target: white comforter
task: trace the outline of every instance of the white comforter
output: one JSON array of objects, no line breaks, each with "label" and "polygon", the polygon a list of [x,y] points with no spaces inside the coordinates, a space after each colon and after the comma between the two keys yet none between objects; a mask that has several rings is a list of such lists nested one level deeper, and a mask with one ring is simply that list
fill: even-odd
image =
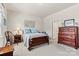
[{"label": "white comforter", "polygon": [[29,45],[29,39],[31,39],[37,37],[48,36],[46,34],[42,33],[27,33],[29,34],[24,34],[23,36],[24,42],[24,44],[28,49]]}]

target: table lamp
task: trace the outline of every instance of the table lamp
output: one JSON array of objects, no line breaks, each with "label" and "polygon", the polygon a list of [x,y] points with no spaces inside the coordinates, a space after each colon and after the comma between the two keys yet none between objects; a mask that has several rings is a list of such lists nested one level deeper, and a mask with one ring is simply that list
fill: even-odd
[{"label": "table lamp", "polygon": [[17,35],[21,35],[22,33],[22,32],[19,27],[17,27],[16,32]]}]

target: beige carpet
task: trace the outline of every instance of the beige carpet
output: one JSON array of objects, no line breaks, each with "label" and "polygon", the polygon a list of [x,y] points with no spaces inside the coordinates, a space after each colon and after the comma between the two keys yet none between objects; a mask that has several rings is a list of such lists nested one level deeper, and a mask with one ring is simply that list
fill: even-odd
[{"label": "beige carpet", "polygon": [[28,51],[28,49],[22,44],[24,43],[20,43],[17,45],[16,43],[14,46],[15,51],[14,52],[14,56],[74,56],[79,55],[79,49],[77,49],[77,50],[71,47],[61,44],[59,44],[55,42],[51,41],[49,45],[47,44],[46,44],[39,46],[36,48],[30,51]]}]

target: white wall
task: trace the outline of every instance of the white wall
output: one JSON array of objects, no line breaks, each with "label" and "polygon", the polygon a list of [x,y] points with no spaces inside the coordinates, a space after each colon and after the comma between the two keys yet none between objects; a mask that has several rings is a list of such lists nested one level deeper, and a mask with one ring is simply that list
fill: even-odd
[{"label": "white wall", "polygon": [[13,11],[8,11],[8,30],[13,31],[15,31],[17,27],[21,28],[24,27],[24,20],[30,20],[35,21],[35,25],[38,30],[41,31],[42,31],[43,28],[42,27],[43,21],[42,23],[42,18],[38,17],[30,16],[28,16],[24,14]]},{"label": "white wall", "polygon": [[[45,31],[47,31],[51,38],[51,35],[53,35],[53,40],[54,39],[58,40],[58,27],[65,26],[63,25],[64,23],[63,24],[64,20],[73,19],[75,19],[78,24],[79,27],[79,4],[75,4],[77,5],[72,6],[69,8],[63,10],[54,14],[52,14],[44,18],[44,22],[45,26],[44,24]],[[52,24],[51,20],[52,22],[53,20],[53,26]],[[46,28],[47,26],[48,30]],[[54,29],[51,28],[52,26],[53,28]],[[53,31],[53,34],[52,33]]]},{"label": "white wall", "polygon": [[[76,21],[77,22],[79,23],[78,21],[79,17],[79,4],[77,4],[61,11],[54,14],[52,14],[48,16],[43,19],[39,17],[29,16],[26,15],[18,12],[10,11],[8,13],[8,30],[14,31],[14,29],[15,31],[17,27],[23,27],[24,25],[24,20],[34,20],[36,23],[36,28],[40,30],[41,32],[42,30],[47,32],[50,37],[50,38],[57,39],[58,39],[58,27],[64,26],[63,25],[64,20],[73,19],[73,17]],[[44,23],[43,24],[43,22],[44,22]],[[43,25],[44,25],[44,26],[43,27]]]},{"label": "white wall", "polygon": [[53,23],[52,25],[53,19],[51,18],[49,17],[51,16],[44,18],[43,23],[44,27],[43,25],[43,30],[44,32],[45,30],[46,34],[47,32],[51,39],[53,35],[52,34],[52,27]]}]

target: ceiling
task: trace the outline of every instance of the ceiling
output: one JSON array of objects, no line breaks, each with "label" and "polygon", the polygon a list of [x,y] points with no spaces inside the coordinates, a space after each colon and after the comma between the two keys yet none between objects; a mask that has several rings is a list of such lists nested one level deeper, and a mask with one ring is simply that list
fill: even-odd
[{"label": "ceiling", "polygon": [[72,6],[73,5],[75,5],[75,3],[7,3],[5,4],[8,11],[14,11],[18,12],[23,13],[29,16],[35,16],[44,17],[49,15],[60,11],[64,9]]}]

